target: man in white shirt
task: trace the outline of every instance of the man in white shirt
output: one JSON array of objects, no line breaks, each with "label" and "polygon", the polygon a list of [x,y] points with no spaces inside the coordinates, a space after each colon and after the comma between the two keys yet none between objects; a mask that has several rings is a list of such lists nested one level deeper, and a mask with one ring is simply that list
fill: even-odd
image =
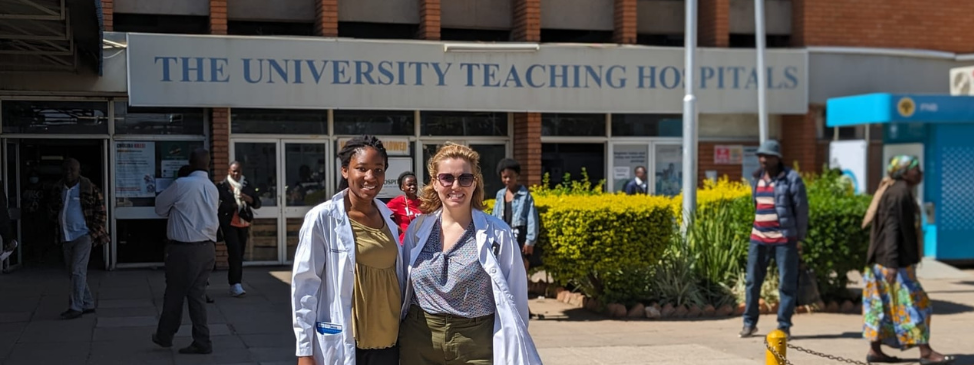
[{"label": "man in white shirt", "polygon": [[210,180],[207,172],[210,162],[209,152],[204,149],[197,149],[191,154],[190,161],[193,171],[189,176],[178,179],[156,197],[155,211],[158,215],[169,218],[167,226],[167,235],[170,241],[166,248],[165,266],[167,287],[164,296],[164,303],[157,330],[152,336],[152,341],[163,347],[171,347],[173,338],[181,323],[183,303],[187,299],[192,323],[193,344],[178,351],[185,354],[208,354],[212,352],[212,345],[209,335],[205,297],[206,284],[215,262],[215,243],[219,226],[217,212],[219,201],[218,191],[214,183]]}]

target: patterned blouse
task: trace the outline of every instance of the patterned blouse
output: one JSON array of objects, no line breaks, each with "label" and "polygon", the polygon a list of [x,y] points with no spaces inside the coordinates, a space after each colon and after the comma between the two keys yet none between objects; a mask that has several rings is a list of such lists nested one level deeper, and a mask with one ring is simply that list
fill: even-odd
[{"label": "patterned blouse", "polygon": [[470,224],[461,238],[449,251],[443,252],[442,234],[440,221],[438,219],[426,244],[418,256],[410,279],[415,293],[411,304],[420,306],[425,312],[432,314],[446,314],[466,318],[475,318],[493,314],[496,309],[490,277],[480,263],[478,257],[477,243],[474,234],[474,224]]}]

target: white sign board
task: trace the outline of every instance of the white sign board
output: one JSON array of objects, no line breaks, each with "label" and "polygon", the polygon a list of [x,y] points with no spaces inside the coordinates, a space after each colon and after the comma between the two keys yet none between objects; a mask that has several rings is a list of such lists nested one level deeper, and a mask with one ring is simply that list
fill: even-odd
[{"label": "white sign board", "polygon": [[959,95],[968,96],[974,96],[974,66],[970,67],[954,68],[950,70],[950,94],[955,96]]},{"label": "white sign board", "polygon": [[836,168],[842,171],[843,176],[849,179],[853,185],[855,193],[860,194],[866,193],[868,181],[867,167],[868,151],[868,142],[864,140],[850,140],[848,141],[834,141],[830,143],[830,159],[829,164],[830,168]]},{"label": "white sign board", "polygon": [[[467,52],[450,50],[444,42],[303,38],[141,34],[132,33],[128,35],[128,74],[130,105],[137,106],[230,107],[259,108],[449,110],[617,113],[681,113],[684,94],[684,49],[636,46],[540,45],[537,51],[493,51]],[[757,71],[753,49],[699,49],[697,95],[700,113],[757,113]],[[806,114],[808,101],[807,51],[803,50],[767,50],[766,61],[769,112],[776,114]]]}]

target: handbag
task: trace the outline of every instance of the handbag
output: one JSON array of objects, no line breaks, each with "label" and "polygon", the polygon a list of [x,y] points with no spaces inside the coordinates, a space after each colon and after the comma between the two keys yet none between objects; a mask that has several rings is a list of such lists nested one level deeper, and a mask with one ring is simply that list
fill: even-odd
[{"label": "handbag", "polygon": [[797,305],[802,306],[813,305],[821,301],[821,297],[818,288],[817,281],[814,270],[808,267],[802,262],[799,267],[799,282],[796,303]]}]

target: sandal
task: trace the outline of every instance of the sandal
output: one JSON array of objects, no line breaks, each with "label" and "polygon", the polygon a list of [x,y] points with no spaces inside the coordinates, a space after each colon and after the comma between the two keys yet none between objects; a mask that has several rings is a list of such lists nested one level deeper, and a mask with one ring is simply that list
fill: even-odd
[{"label": "sandal", "polygon": [[942,360],[938,361],[933,361],[925,359],[919,359],[919,363],[922,365],[941,365],[952,364],[956,359],[954,356],[944,355]]}]

